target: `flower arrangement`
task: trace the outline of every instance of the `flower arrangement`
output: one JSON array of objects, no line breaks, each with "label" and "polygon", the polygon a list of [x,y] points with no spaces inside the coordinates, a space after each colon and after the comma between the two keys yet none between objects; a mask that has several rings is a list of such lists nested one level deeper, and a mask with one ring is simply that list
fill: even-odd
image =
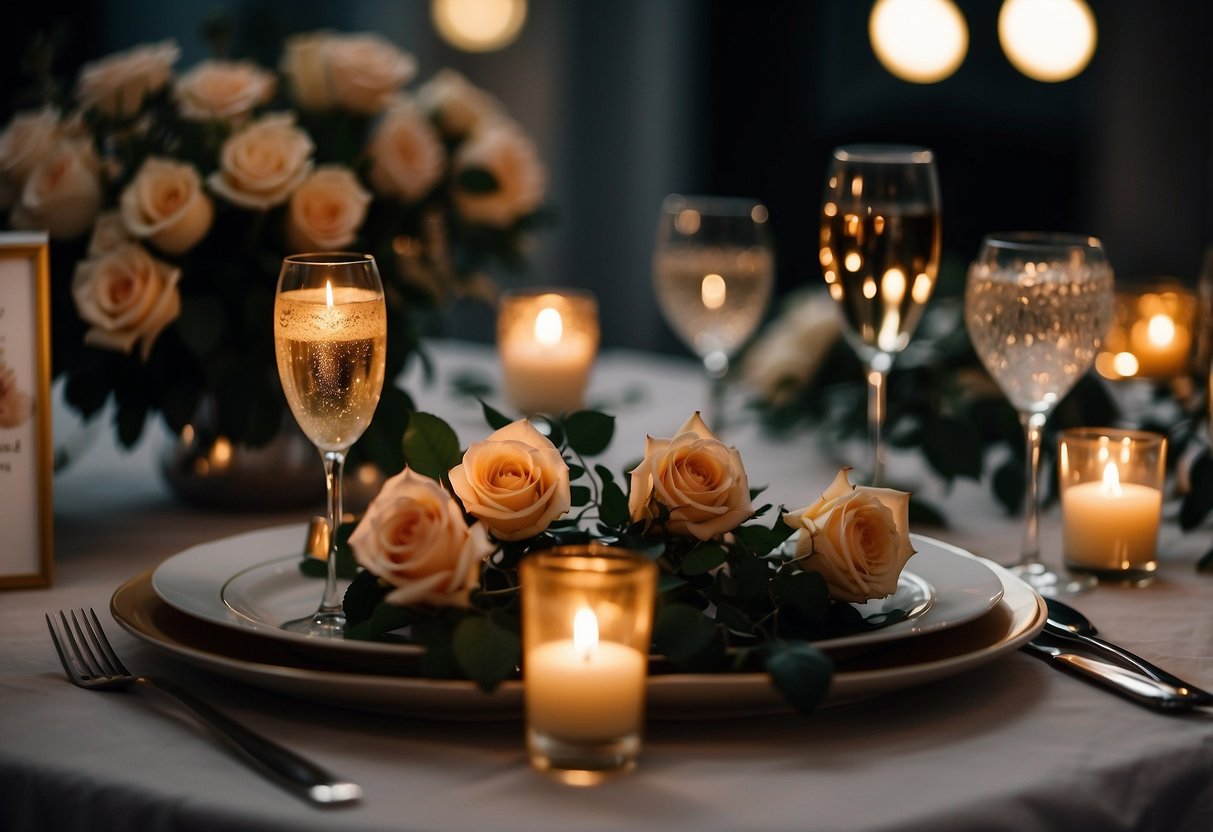
[{"label": "flower arrangement", "polygon": [[[138,439],[148,415],[158,412],[172,430],[181,430],[205,402],[213,409],[219,431],[235,443],[262,444],[280,430],[284,405],[276,373],[271,327],[274,288],[283,255],[309,250],[357,249],[375,254],[384,280],[390,331],[387,375],[395,378],[417,345],[415,312],[455,294],[490,294],[489,266],[521,267],[528,232],[545,216],[546,173],[532,142],[492,96],[449,69],[406,92],[417,71],[415,58],[376,34],[345,34],[323,31],[288,38],[278,73],[248,61],[212,59],[174,75],[179,50],[172,41],[140,46],[83,66],[70,97],[51,94],[41,108],[16,113],[0,134],[0,209],[15,228],[45,228],[52,239],[54,373],[67,376],[66,399],[87,417],[114,398],[118,439],[129,446]],[[394,433],[411,405],[404,391],[387,388],[366,441],[389,471],[401,466]]]},{"label": "flower arrangement", "polygon": [[[844,468],[816,503],[794,511],[778,510],[767,524],[760,520],[773,506],[756,506],[740,453],[717,438],[696,412],[671,438],[646,438],[643,460],[622,477],[588,461],[608,448],[614,433],[614,417],[584,410],[553,420],[547,437],[525,420],[512,421],[485,404],[484,413],[493,433],[462,451],[453,430],[437,416],[412,413],[403,441],[408,466],[386,482],[356,526],[339,529],[339,567],[352,581],[344,597],[348,639],[407,639],[425,647],[420,671],[430,676],[471,678],[487,691],[515,673],[520,662],[518,565],[531,554],[563,545],[593,542],[643,552],[661,566],[660,604],[654,627],[654,650],[679,669],[719,672],[765,669],[784,696],[804,713],[814,709],[828,689],[833,663],[809,641],[884,626],[905,617],[892,610],[866,621],[853,604],[891,595],[913,550],[908,534],[908,493],[851,485]],[[324,564],[305,559],[303,572],[321,574]]]}]

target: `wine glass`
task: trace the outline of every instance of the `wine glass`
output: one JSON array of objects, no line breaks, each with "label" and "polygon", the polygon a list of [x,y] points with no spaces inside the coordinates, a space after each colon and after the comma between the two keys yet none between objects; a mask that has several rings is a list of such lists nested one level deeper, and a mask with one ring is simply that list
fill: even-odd
[{"label": "wine glass", "polygon": [[1074,578],[1052,572],[1041,563],[1038,538],[1039,504],[1037,491],[1042,431],[1049,414],[1093,363],[1113,316],[1113,275],[1100,241],[1090,236],[1027,232],[987,235],[968,273],[965,297],[965,315],[968,332],[980,359],[1019,413],[1026,435],[1027,480],[1026,489],[1027,512],[1020,561],[1012,570],[1045,596],[1078,592],[1094,583],[1093,577]]},{"label": "wine glass", "polygon": [[859,144],[836,148],[831,157],[822,204],[819,256],[828,290],[843,312],[845,336],[867,367],[869,432],[873,458],[871,479],[874,485],[882,481],[885,455],[882,433],[886,410],[886,379],[895,358],[908,344],[934,288],[940,262],[940,199],[933,152],[925,148],[899,145]]},{"label": "wine glass", "polygon": [[386,313],[382,283],[373,256],[353,253],[296,254],[284,259],[278,283],[274,314],[274,333],[278,371],[286,398],[298,425],[318,449],[323,460],[328,498],[329,547],[324,593],[318,610],[310,617],[287,622],[284,629],[313,636],[341,638],[346,622],[336,579],[336,530],[342,518],[342,471],[347,449],[363,434],[377,407],[385,375]]},{"label": "wine glass", "polygon": [[653,279],[660,310],[676,334],[700,357],[710,382],[710,393],[705,415],[709,426],[723,418],[724,382],[733,355],[755,332],[769,303],[774,281],[774,258],[767,225],[768,213],[764,205],[751,199],[716,196],[686,196],[673,193],[665,198],[661,208],[654,256]]}]

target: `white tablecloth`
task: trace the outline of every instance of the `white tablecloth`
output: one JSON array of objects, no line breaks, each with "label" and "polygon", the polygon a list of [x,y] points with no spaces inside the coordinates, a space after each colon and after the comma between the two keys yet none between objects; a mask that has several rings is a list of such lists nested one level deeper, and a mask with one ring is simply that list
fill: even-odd
[{"label": "white tablecloth", "polygon": [[[562,787],[527,768],[521,723],[449,724],[324,709],[223,679],[158,654],[108,622],[108,598],[120,583],[191,544],[301,518],[305,515],[210,513],[181,505],[163,488],[155,468],[156,440],[121,456],[104,440],[56,482],[56,583],[52,589],[0,593],[0,830],[94,829],[186,830],[611,830],[656,828],[692,830],[1213,829],[1213,713],[1163,717],[1106,694],[1019,652],[948,680],[814,715],[650,724],[638,772],[589,791]],[[91,693],[66,684],[45,630],[43,611],[95,606],[128,666],[180,680],[239,719],[364,786],[366,799],[353,809],[317,811],[256,775],[192,724],[143,695]],[[1194,573],[1193,562],[1211,543],[1207,532],[1181,537],[1171,520],[1164,531],[1161,575],[1148,589],[1100,588],[1075,600],[1109,637],[1206,687],[1213,688],[1213,578]],[[618,434],[610,459],[615,467],[641,455],[644,434],[670,435],[702,398],[703,382],[687,362],[635,354],[604,355],[596,371],[593,397],[619,403],[633,387],[642,398],[618,406]],[[736,424],[723,437],[740,448],[754,484],[770,483],[767,499],[792,505],[808,503],[834,475],[809,437],[772,443],[750,425]],[[937,484],[923,483],[946,508],[952,527],[921,530],[1006,563],[1017,549],[1020,520],[1005,517],[980,487],[961,484],[948,496]],[[447,416],[466,445],[486,434],[474,403],[454,401],[448,380],[468,367],[490,374],[494,365],[484,348],[445,344],[434,347],[440,379],[428,389],[412,378],[408,385],[422,407]],[[1048,558],[1055,560],[1061,541],[1055,516],[1046,516],[1042,538]],[[914,465],[902,459],[893,470],[913,478]]]}]

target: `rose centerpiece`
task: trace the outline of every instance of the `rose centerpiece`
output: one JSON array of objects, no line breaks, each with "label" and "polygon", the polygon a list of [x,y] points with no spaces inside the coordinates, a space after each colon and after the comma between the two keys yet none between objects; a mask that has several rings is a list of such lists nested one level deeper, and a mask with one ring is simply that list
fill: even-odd
[{"label": "rose centerpiece", "polygon": [[[817,502],[795,512],[757,506],[739,451],[719,440],[696,412],[671,438],[646,437],[642,462],[620,475],[589,460],[606,450],[614,434],[614,418],[594,411],[575,412],[553,420],[547,437],[525,420],[512,421],[485,404],[484,412],[493,433],[462,451],[452,428],[433,414],[412,413],[403,441],[407,468],[387,481],[357,525],[339,531],[339,554],[353,578],[344,599],[348,638],[404,640],[423,645],[422,673],[442,678],[471,678],[487,691],[515,673],[520,661],[518,567],[523,558],[558,546],[592,542],[640,551],[659,563],[661,597],[654,627],[654,651],[678,669],[713,672],[766,669],[777,689],[802,712],[812,711],[827,691],[833,664],[811,641],[868,630],[900,620],[893,609],[867,620],[853,604],[891,595],[913,549],[908,534],[908,493],[851,486],[844,469]],[[317,564],[307,560],[300,568],[315,574]]]}]

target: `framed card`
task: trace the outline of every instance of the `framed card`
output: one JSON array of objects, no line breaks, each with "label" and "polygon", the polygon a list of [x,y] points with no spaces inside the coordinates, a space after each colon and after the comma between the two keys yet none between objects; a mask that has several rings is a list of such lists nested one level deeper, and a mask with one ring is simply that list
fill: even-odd
[{"label": "framed card", "polygon": [[0,588],[49,586],[53,577],[52,428],[50,393],[51,352],[50,341],[50,295],[48,242],[45,233],[0,233]]}]

